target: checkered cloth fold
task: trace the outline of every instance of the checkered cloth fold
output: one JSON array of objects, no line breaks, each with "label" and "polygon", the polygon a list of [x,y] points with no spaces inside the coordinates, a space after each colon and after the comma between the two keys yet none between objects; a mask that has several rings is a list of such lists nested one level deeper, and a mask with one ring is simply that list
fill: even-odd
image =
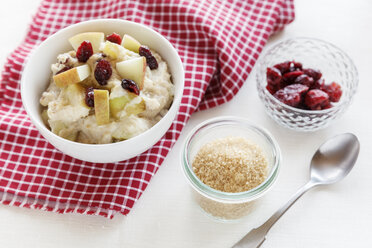
[{"label": "checkered cloth fold", "polygon": [[[294,19],[294,11],[293,0],[140,0],[43,0],[34,17],[25,39],[8,58],[2,76],[0,91],[0,201],[4,204],[40,209],[62,213],[73,212],[99,215],[112,218],[115,213],[128,214],[133,205],[145,189],[167,154],[176,141],[190,116],[194,111],[210,108],[229,101],[238,91],[247,78],[269,36],[282,28]],[[97,18],[118,18],[138,22],[149,26],[163,35],[170,41],[179,53],[185,68],[185,89],[179,113],[169,130],[156,145],[138,157],[117,163],[97,164],[77,160],[61,153],[45,140],[31,123],[22,106],[19,85],[22,71],[26,58],[30,52],[49,36],[59,30],[74,23]]]}]

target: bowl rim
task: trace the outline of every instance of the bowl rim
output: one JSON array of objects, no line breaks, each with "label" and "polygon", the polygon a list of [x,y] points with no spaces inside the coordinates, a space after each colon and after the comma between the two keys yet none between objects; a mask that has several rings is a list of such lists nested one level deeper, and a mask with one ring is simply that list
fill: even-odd
[{"label": "bowl rim", "polygon": [[[194,127],[189,133],[186,139],[185,139],[181,156],[181,164],[183,169],[183,173],[189,183],[197,192],[210,199],[226,203],[240,203],[254,200],[265,194],[274,184],[277,180],[281,166],[282,157],[280,148],[273,135],[264,128],[256,125],[244,118],[232,116],[220,116],[222,117],[217,117],[206,120]],[[230,124],[240,125],[253,130],[267,140],[271,147],[274,154],[274,159],[273,166],[269,174],[261,184],[249,190],[235,193],[219,191],[203,183],[196,175],[192,169],[192,162],[189,161],[188,154],[191,142],[200,131],[204,131],[217,126],[225,125]]]},{"label": "bowl rim", "polygon": [[[292,111],[298,112],[304,114],[323,114],[330,113],[336,110],[349,103],[353,98],[355,94],[359,84],[359,74],[354,62],[350,56],[340,48],[332,43],[321,39],[317,38],[302,36],[298,36],[279,41],[269,46],[261,56],[257,62],[256,79],[256,84],[258,89],[263,88],[263,94],[267,95],[274,102],[282,107],[287,108]],[[354,86],[349,98],[341,97],[341,101],[331,108],[320,110],[306,110],[293,107],[284,103],[280,101],[267,91],[261,82],[259,73],[261,68],[264,65],[261,63],[266,56],[270,52],[280,45],[293,40],[313,40],[322,43],[326,44],[337,50],[341,53],[350,61],[351,69],[355,74],[354,82]]]},{"label": "bowl rim", "polygon": [[[174,47],[163,35],[151,28],[144,24],[122,19],[100,18],[102,19],[96,19],[78,22],[70,25],[66,27],[59,30],[48,37],[34,48],[28,57],[22,73],[20,84],[22,104],[28,116],[39,131],[41,135],[43,135],[41,129],[51,135],[55,139],[66,143],[66,145],[78,145],[82,147],[90,148],[94,147],[95,148],[117,146],[129,141],[133,142],[133,139],[139,139],[149,133],[155,127],[162,125],[166,118],[174,108],[179,109],[183,94],[184,90],[185,79],[184,66],[177,51]],[[39,123],[31,113],[28,104],[26,104],[24,99],[26,94],[25,90],[26,78],[26,74],[24,73],[28,68],[30,59],[37,55],[40,50],[51,40],[56,36],[62,33],[80,26],[88,25],[92,23],[100,23],[103,22],[117,22],[132,25],[139,26],[144,29],[148,31],[152,35],[157,35],[161,40],[169,45],[174,56],[180,66],[178,66],[180,70],[180,92],[176,99],[176,94],[175,94],[171,105],[166,114],[153,126],[147,130],[141,133],[136,136],[129,139],[111,143],[103,144],[90,144],[73,141],[63,138],[54,133],[46,127],[44,123],[39,124]],[[172,122],[175,121],[173,117]],[[46,138],[49,142],[49,139],[45,137]],[[171,73],[171,78],[173,75]],[[68,42],[68,39],[65,40]]]}]

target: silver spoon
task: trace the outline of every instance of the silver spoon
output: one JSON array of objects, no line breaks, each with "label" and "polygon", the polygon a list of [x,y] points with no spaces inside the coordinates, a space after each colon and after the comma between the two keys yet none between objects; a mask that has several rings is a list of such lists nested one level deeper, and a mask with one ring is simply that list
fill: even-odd
[{"label": "silver spoon", "polygon": [[345,177],[352,169],[357,159],[359,152],[359,142],[356,136],[350,133],[346,133],[344,134],[338,135],[330,139],[321,145],[313,156],[310,168],[310,181],[298,190],[288,202],[280,209],[275,213],[263,224],[259,227],[252,230],[237,243],[232,248],[255,248],[260,247],[265,240],[268,232],[275,223],[302,195],[310,189],[316,186],[336,183]]}]

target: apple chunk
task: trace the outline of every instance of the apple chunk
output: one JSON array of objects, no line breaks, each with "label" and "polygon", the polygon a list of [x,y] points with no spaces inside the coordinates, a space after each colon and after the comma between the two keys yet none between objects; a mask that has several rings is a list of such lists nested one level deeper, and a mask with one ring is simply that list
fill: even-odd
[{"label": "apple chunk", "polygon": [[83,65],[81,66],[75,67],[59,74],[53,76],[53,79],[56,85],[61,88],[67,86],[67,85],[77,83],[82,81],[88,77],[90,75],[91,71],[89,66],[87,65]]},{"label": "apple chunk", "polygon": [[131,104],[127,104],[125,111],[126,111],[127,115],[136,115],[145,111],[146,109],[146,105],[144,100],[142,99],[144,98],[140,98],[140,101],[136,103]]},{"label": "apple chunk", "polygon": [[103,53],[107,54],[110,58],[115,59],[117,59],[121,53],[120,49],[125,50],[120,45],[113,43],[107,40],[101,48],[103,52]]},{"label": "apple chunk", "polygon": [[123,37],[121,45],[125,48],[134,52],[139,53],[139,49],[141,45],[138,41],[131,36],[126,34]]},{"label": "apple chunk", "polygon": [[[146,107],[144,100],[140,97],[132,93],[128,93],[128,94],[118,97],[110,99],[110,112],[114,117],[119,118],[118,113],[121,111],[125,108],[127,115],[135,115],[145,111]],[[135,97],[139,97],[138,101],[133,99],[137,98]],[[132,102],[133,100],[133,103],[129,103]]]},{"label": "apple chunk", "polygon": [[132,59],[123,61],[116,64],[116,68],[120,76],[125,79],[129,79],[134,81],[137,85],[140,90],[142,90],[145,75],[146,67],[146,58],[144,57],[139,57]]},{"label": "apple chunk", "polygon": [[77,50],[80,45],[83,41],[87,41],[91,42],[93,48],[93,52],[96,53],[98,52],[101,44],[104,40],[104,33],[100,32],[84,32],[86,33],[81,33],[74,36],[69,39],[70,44],[71,44],[75,51]]},{"label": "apple chunk", "polygon": [[126,95],[124,96],[118,97],[110,99],[109,102],[110,108],[110,112],[114,117],[118,118],[118,113],[123,110],[126,105],[126,104],[130,102],[130,98]]},{"label": "apple chunk", "polygon": [[85,101],[85,88],[82,86],[78,84],[70,84],[64,89],[64,93],[67,97],[68,100],[71,105],[76,106],[81,106],[85,108],[90,109],[86,104]]},{"label": "apple chunk", "polygon": [[101,125],[108,124],[109,122],[110,113],[109,100],[109,94],[108,90],[99,90],[95,89],[94,92],[94,103],[95,113],[97,125]]}]

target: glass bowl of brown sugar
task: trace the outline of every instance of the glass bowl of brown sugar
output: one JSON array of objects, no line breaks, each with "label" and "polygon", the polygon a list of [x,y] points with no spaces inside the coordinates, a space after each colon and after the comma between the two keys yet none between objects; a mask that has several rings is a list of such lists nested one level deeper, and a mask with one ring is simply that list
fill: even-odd
[{"label": "glass bowl of brown sugar", "polygon": [[242,218],[250,213],[256,200],[262,196],[272,187],[278,175],[281,159],[281,154],[279,146],[273,137],[268,131],[253,124],[246,119],[235,117],[218,117],[206,121],[200,124],[191,131],[185,142],[182,157],[182,167],[186,178],[192,189],[194,199],[203,210],[209,215],[220,220],[233,220]]}]

